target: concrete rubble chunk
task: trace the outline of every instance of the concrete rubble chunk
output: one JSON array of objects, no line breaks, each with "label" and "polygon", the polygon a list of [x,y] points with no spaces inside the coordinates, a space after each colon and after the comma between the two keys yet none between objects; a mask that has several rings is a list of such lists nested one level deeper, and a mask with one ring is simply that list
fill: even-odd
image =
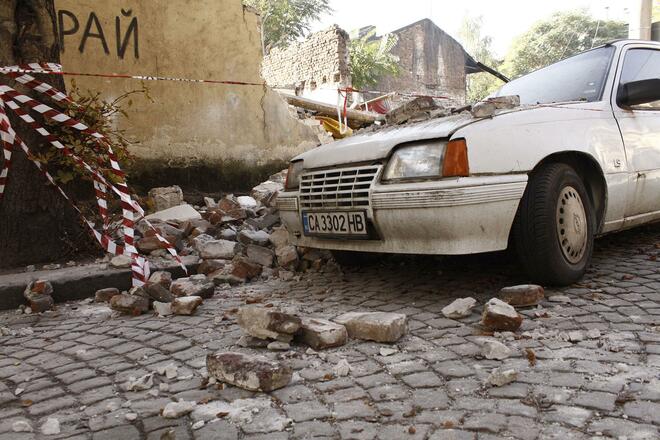
[{"label": "concrete rubble chunk", "polygon": [[242,335],[235,344],[239,346],[246,348],[266,348],[270,343],[268,339],[264,339],[258,338],[248,335]]},{"label": "concrete rubble chunk", "polygon": [[261,274],[263,269],[261,265],[251,262],[247,259],[242,257],[236,257],[232,262],[233,268],[231,274],[236,277],[241,279],[250,280],[257,277]]},{"label": "concrete rubble chunk", "polygon": [[253,197],[249,196],[240,196],[236,198],[237,203],[243,208],[246,209],[252,209],[257,207],[258,203]]},{"label": "concrete rubble chunk", "polygon": [[518,377],[518,372],[512,369],[503,370],[499,369],[494,369],[488,377],[487,380],[488,383],[494,386],[500,387],[516,381]]},{"label": "concrete rubble chunk", "polygon": [[143,290],[148,294],[149,298],[155,301],[163,302],[167,303],[173,301],[175,297],[173,293],[169,289],[165,287],[161,284],[149,281],[143,286]]},{"label": "concrete rubble chunk", "polygon": [[174,315],[191,315],[194,313],[198,306],[202,304],[203,300],[200,296],[187,296],[185,297],[181,297],[175,298],[171,304],[171,309]]},{"label": "concrete rubble chunk", "polygon": [[314,318],[302,318],[301,330],[299,338],[307,345],[316,350],[320,350],[342,346],[347,343],[348,333],[345,326],[327,320]]},{"label": "concrete rubble chunk", "polygon": [[238,324],[245,332],[252,336],[263,339],[272,339],[279,340],[283,342],[289,342],[293,336],[301,328],[301,319],[294,315],[288,314],[272,308],[267,308],[251,305],[240,307],[238,313]]},{"label": "concrete rubble chunk", "polygon": [[213,240],[211,241],[206,241],[198,246],[198,250],[201,258],[206,259],[232,259],[236,253],[237,243],[232,241],[224,240]]},{"label": "concrete rubble chunk", "polygon": [[151,198],[157,211],[161,211],[170,208],[175,207],[184,203],[183,192],[179,186],[174,185],[169,187],[160,187],[151,189],[148,193],[149,198]]},{"label": "concrete rubble chunk", "polygon": [[254,187],[251,193],[252,197],[261,203],[266,206],[273,206],[273,203],[279,192],[283,191],[284,187],[281,183],[268,180]]},{"label": "concrete rubble chunk", "polygon": [[151,283],[159,284],[167,289],[169,289],[172,283],[172,276],[170,272],[164,271],[157,271],[150,276],[149,281]]},{"label": "concrete rubble chunk", "polygon": [[172,307],[172,303],[170,302],[164,302],[154,301],[152,305],[153,309],[157,316],[162,317],[169,316],[173,314]]},{"label": "concrete rubble chunk", "polygon": [[351,370],[351,366],[350,365],[346,359],[342,359],[334,366],[333,367],[333,374],[337,377],[344,377],[349,375]]},{"label": "concrete rubble chunk", "polygon": [[18,420],[12,423],[12,431],[15,432],[33,432],[33,429],[29,422],[24,420]]},{"label": "concrete rubble chunk", "polygon": [[142,391],[149,390],[153,385],[153,379],[154,373],[150,373],[145,375],[138,378],[131,376],[128,379],[125,385],[125,391]]},{"label": "concrete rubble chunk", "polygon": [[176,297],[191,296],[198,296],[204,299],[210,298],[213,296],[215,287],[214,283],[208,279],[205,275],[198,274],[185,278],[180,278],[174,281],[171,286],[171,291]]},{"label": "concrete rubble chunk", "polygon": [[95,302],[109,302],[111,298],[121,293],[119,289],[111,287],[112,288],[109,288],[101,289],[95,292]]},{"label": "concrete rubble chunk", "polygon": [[132,264],[132,259],[130,256],[124,255],[119,255],[112,257],[110,261],[110,266],[114,268],[130,268]]},{"label": "concrete rubble chunk", "polygon": [[57,435],[61,432],[59,419],[54,418],[48,418],[45,423],[41,427],[41,433],[44,435]]},{"label": "concrete rubble chunk", "polygon": [[466,317],[471,315],[473,309],[477,303],[476,299],[470,297],[465,298],[460,298],[454,301],[450,304],[442,309],[442,312],[445,317],[452,319],[458,319]]},{"label": "concrete rubble chunk", "polygon": [[168,419],[172,419],[179,418],[190,413],[194,410],[196,406],[196,402],[191,401],[187,401],[181,400],[182,401],[168,403],[163,409],[162,413],[162,417]]},{"label": "concrete rubble chunk", "polygon": [[238,243],[239,242],[245,245],[249,245],[252,244],[260,246],[267,246],[270,241],[270,234],[264,231],[253,231],[246,229],[239,231],[237,239],[238,237]]},{"label": "concrete rubble chunk", "polygon": [[274,351],[287,351],[291,349],[290,343],[286,342],[278,341],[274,341],[269,343],[268,344],[266,348],[269,350]]},{"label": "concrete rubble chunk", "polygon": [[270,236],[270,240],[273,245],[276,249],[284,247],[289,245],[289,236],[288,232],[284,226],[274,229]]},{"label": "concrete rubble chunk", "polygon": [[544,290],[542,286],[536,285],[519,285],[517,286],[506,287],[500,290],[499,299],[514,307],[525,307],[537,305],[544,299]]},{"label": "concrete rubble chunk", "polygon": [[26,287],[23,294],[28,303],[28,305],[32,310],[33,313],[40,313],[52,309],[54,302],[53,297],[52,299],[53,288],[50,282],[45,280],[37,280],[29,283]]},{"label": "concrete rubble chunk", "polygon": [[488,359],[492,359],[501,360],[508,358],[511,354],[511,350],[505,345],[498,341],[492,340],[482,340],[482,349],[481,351],[482,355]]},{"label": "concrete rubble chunk", "polygon": [[490,330],[497,331],[515,331],[522,325],[522,316],[516,312],[514,308],[508,304],[496,298],[492,298],[484,307],[481,323],[483,326]]},{"label": "concrete rubble chunk", "polygon": [[299,259],[297,251],[295,247],[290,245],[276,248],[276,253],[277,261],[278,265],[284,268],[291,269],[295,269],[298,263]]},{"label": "concrete rubble chunk", "polygon": [[149,300],[141,296],[126,294],[120,294],[111,298],[110,303],[111,308],[120,312],[136,316],[146,312],[149,310]]},{"label": "concrete rubble chunk", "polygon": [[407,331],[407,319],[405,314],[381,312],[350,312],[335,318],[334,321],[345,326],[350,337],[360,339],[386,343],[398,341]]},{"label": "concrete rubble chunk", "polygon": [[208,354],[206,364],[208,373],[218,380],[247,390],[254,391],[270,392],[285,387],[292,379],[292,369],[288,366],[276,361],[272,361],[263,357],[233,352],[222,352],[215,354]]},{"label": "concrete rubble chunk", "polygon": [[200,264],[197,269],[198,274],[208,275],[219,270],[223,269],[228,262],[227,260],[221,259],[209,259],[207,260],[203,260]]},{"label": "concrete rubble chunk", "polygon": [[146,219],[150,221],[155,220],[160,220],[164,222],[171,221],[183,222],[191,220],[198,220],[202,218],[200,213],[190,205],[186,204],[181,205],[162,210],[147,216]]},{"label": "concrete rubble chunk", "polygon": [[247,246],[246,253],[249,261],[260,265],[266,267],[272,267],[275,255],[273,251],[265,247],[252,244]]},{"label": "concrete rubble chunk", "polygon": [[571,302],[571,298],[565,295],[554,295],[548,297],[548,301],[557,303],[561,303],[570,304]]}]

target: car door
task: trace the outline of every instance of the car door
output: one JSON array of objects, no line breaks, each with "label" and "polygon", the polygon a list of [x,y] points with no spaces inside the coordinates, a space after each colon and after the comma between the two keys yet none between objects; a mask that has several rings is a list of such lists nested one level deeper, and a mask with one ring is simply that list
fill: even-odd
[{"label": "car door", "polygon": [[623,49],[620,65],[621,66],[615,86],[612,103],[614,111],[622,136],[630,171],[631,171],[624,227],[632,226],[660,217],[660,101],[624,108],[618,105],[616,99],[620,86],[629,82],[649,79],[660,78],[660,47],[651,47],[637,44],[627,46]]}]

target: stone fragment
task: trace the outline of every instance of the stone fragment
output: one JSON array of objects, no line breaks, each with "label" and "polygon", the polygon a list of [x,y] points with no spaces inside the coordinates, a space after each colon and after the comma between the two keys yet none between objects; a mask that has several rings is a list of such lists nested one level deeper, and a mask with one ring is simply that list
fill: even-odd
[{"label": "stone fragment", "polygon": [[270,235],[270,240],[273,245],[276,249],[284,247],[289,244],[289,235],[285,227],[281,227],[273,230],[273,231]]},{"label": "stone fragment", "polygon": [[124,416],[127,421],[134,421],[137,419],[138,415],[137,413],[126,413],[125,416]]},{"label": "stone fragment", "polygon": [[597,339],[601,337],[601,332],[599,329],[595,328],[594,328],[587,331],[587,337],[591,339]]},{"label": "stone fragment", "polygon": [[247,246],[247,251],[246,251],[249,262],[250,261],[265,267],[272,267],[274,259],[274,252],[266,247],[251,244]]},{"label": "stone fragment", "polygon": [[144,391],[150,389],[153,385],[153,379],[154,373],[149,373],[145,375],[138,378],[131,376],[129,377],[127,382],[125,385],[125,391]]},{"label": "stone fragment", "polygon": [[327,320],[314,318],[303,318],[302,321],[300,334],[299,338],[306,344],[316,350],[321,350],[329,348],[338,347],[347,343],[348,333],[345,326]]},{"label": "stone fragment", "polygon": [[110,266],[114,268],[130,268],[132,264],[132,259],[130,256],[124,255],[118,255],[111,258],[110,262]]},{"label": "stone fragment", "polygon": [[209,279],[217,286],[221,286],[227,284],[231,286],[235,286],[243,283],[246,281],[244,278],[240,278],[228,273],[223,269],[212,273],[208,275]]},{"label": "stone fragment", "polygon": [[286,365],[258,356],[232,352],[223,352],[208,355],[206,364],[208,373],[220,381],[251,391],[270,392],[285,386],[292,380],[292,369]]},{"label": "stone fragment", "polygon": [[466,317],[471,315],[472,310],[477,303],[475,299],[471,297],[461,298],[454,301],[450,304],[442,309],[442,312],[445,317],[452,319],[457,319]]},{"label": "stone fragment", "polygon": [[297,266],[299,258],[297,251],[295,247],[290,245],[276,248],[276,253],[277,261],[278,265],[284,268],[293,270]]},{"label": "stone fragment", "polygon": [[168,403],[162,410],[162,417],[168,419],[179,418],[190,413],[194,410],[196,406],[196,402],[180,400],[181,401]]},{"label": "stone fragment", "polygon": [[572,342],[579,342],[584,340],[585,338],[585,333],[579,330],[575,330],[573,331],[568,332],[568,340]]},{"label": "stone fragment", "polygon": [[274,341],[270,342],[267,346],[267,350],[268,349],[272,351],[286,351],[290,350],[291,346],[288,342]]},{"label": "stone fragment", "polygon": [[239,308],[238,313],[238,324],[245,332],[252,336],[263,339],[272,339],[283,340],[279,337],[283,334],[290,337],[283,342],[289,342],[294,334],[301,328],[301,319],[296,316],[284,313],[276,309],[249,305]]},{"label": "stone fragment", "polygon": [[207,279],[208,278],[204,275],[197,274],[186,278],[181,278],[174,281],[171,286],[171,291],[176,297],[189,296],[198,296],[204,299],[207,299],[213,297],[215,286],[213,282]]},{"label": "stone fragment", "polygon": [[226,228],[221,231],[219,238],[230,241],[237,241],[237,235],[236,231],[230,228]]},{"label": "stone fragment", "polygon": [[13,432],[33,432],[33,429],[29,422],[28,422],[24,420],[16,420],[18,421],[13,422],[12,427]]},{"label": "stone fragment", "polygon": [[151,300],[162,302],[165,303],[172,302],[176,296],[161,284],[150,281],[143,286],[144,293],[145,291]]},{"label": "stone fragment", "polygon": [[169,316],[173,314],[172,307],[172,303],[170,302],[164,302],[154,301],[152,305],[154,312],[158,315],[156,316],[162,317]]},{"label": "stone fragment", "polygon": [[381,356],[385,357],[390,356],[399,352],[397,349],[385,347],[381,347],[379,351],[380,356]]},{"label": "stone fragment", "polygon": [[202,218],[199,212],[194,209],[191,205],[183,204],[178,206],[172,207],[164,210],[160,210],[153,214],[147,216],[146,219],[150,221],[156,220],[160,220],[164,222],[170,221],[183,222],[191,220],[198,220]]},{"label": "stone fragment", "polygon": [[[166,244],[160,241],[156,235],[152,235],[141,238],[137,241],[136,246],[139,251],[144,254],[148,254],[157,250],[166,248]],[[176,238],[165,234],[161,234],[161,236],[174,246],[176,243]]]},{"label": "stone fragment", "polygon": [[263,231],[253,231],[246,229],[240,231],[237,238],[239,242],[245,245],[249,245],[252,244],[260,246],[267,246],[270,241],[270,236],[267,232]]},{"label": "stone fragment", "polygon": [[485,340],[482,344],[481,354],[488,359],[492,359],[501,360],[505,359],[511,355],[511,350],[505,345],[498,341],[492,340]]},{"label": "stone fragment", "polygon": [[136,316],[146,312],[149,310],[149,300],[141,296],[126,294],[120,294],[111,298],[110,303],[111,308],[120,312]]},{"label": "stone fragment", "polygon": [[351,370],[351,366],[350,365],[346,359],[342,359],[334,366],[333,367],[333,374],[337,377],[344,377],[349,375]]},{"label": "stone fragment", "polygon": [[485,327],[494,331],[515,331],[522,325],[522,316],[516,312],[514,308],[508,304],[496,298],[492,298],[484,307],[481,324]]},{"label": "stone fragment", "polygon": [[539,303],[544,299],[544,290],[542,286],[536,285],[517,285],[519,286],[506,287],[500,290],[499,299],[515,307],[525,307],[537,305]]},{"label": "stone fragment", "polygon": [[273,206],[272,202],[280,191],[284,189],[283,185],[281,183],[268,180],[269,181],[264,182],[253,188],[251,193],[252,197],[261,203],[266,206]]},{"label": "stone fragment", "polygon": [[176,186],[153,188],[148,193],[149,198],[154,202],[154,208],[158,211],[160,211],[180,205],[184,203],[183,197],[183,193],[180,187],[175,185]]},{"label": "stone fragment", "polygon": [[95,292],[95,302],[109,302],[111,298],[122,293],[116,288],[104,288],[106,289],[101,289]]},{"label": "stone fragment", "polygon": [[45,280],[37,280],[29,283],[24,291],[24,296],[28,303],[28,307],[30,308],[32,313],[40,313],[52,309],[54,305],[54,301],[52,297],[53,289],[51,283]]},{"label": "stone fragment", "polygon": [[473,117],[478,118],[484,118],[493,116],[497,108],[494,103],[486,101],[481,101],[483,102],[478,102],[472,106],[471,113]]},{"label": "stone fragment", "polygon": [[224,240],[211,240],[203,243],[199,245],[198,250],[202,259],[231,259],[235,256],[237,246],[236,242]]},{"label": "stone fragment", "polygon": [[219,270],[223,269],[227,263],[227,260],[221,259],[208,259],[202,261],[199,265],[197,269],[198,274],[208,275]]},{"label": "stone fragment", "polygon": [[496,369],[491,372],[487,379],[488,383],[494,386],[500,387],[508,384],[513,382],[518,379],[518,374],[515,370],[511,369],[504,370]]},{"label": "stone fragment", "polygon": [[236,198],[237,203],[243,208],[246,209],[252,209],[257,207],[258,203],[253,197],[249,196],[240,196]]},{"label": "stone fragment", "polygon": [[381,312],[350,312],[335,318],[335,322],[345,326],[350,337],[354,338],[379,342],[395,342],[401,338],[407,331],[407,319],[405,314]]},{"label": "stone fragment", "polygon": [[158,374],[162,376],[165,376],[166,378],[171,380],[177,377],[178,373],[178,366],[173,363],[167,364],[169,365],[159,367],[157,370]]},{"label": "stone fragment", "polygon": [[253,263],[242,257],[237,257],[232,261],[233,268],[231,274],[236,277],[241,279],[250,280],[257,277],[261,274],[263,269],[261,265]]},{"label": "stone fragment", "polygon": [[58,419],[54,418],[48,418],[45,423],[41,427],[41,433],[44,435],[55,435],[60,434],[61,430],[60,429],[60,423]]},{"label": "stone fragment", "polygon": [[149,282],[152,283],[158,284],[162,286],[167,289],[171,288],[172,280],[172,276],[170,272],[164,271],[157,271],[152,274],[149,279]]},{"label": "stone fragment", "polygon": [[185,297],[181,297],[175,298],[171,304],[171,308],[172,312],[176,315],[191,315],[194,313],[198,306],[202,304],[203,300],[200,296],[187,296]]},{"label": "stone fragment", "polygon": [[209,208],[216,208],[218,205],[216,201],[213,198],[209,197],[204,197],[204,200],[203,198],[206,207]]}]

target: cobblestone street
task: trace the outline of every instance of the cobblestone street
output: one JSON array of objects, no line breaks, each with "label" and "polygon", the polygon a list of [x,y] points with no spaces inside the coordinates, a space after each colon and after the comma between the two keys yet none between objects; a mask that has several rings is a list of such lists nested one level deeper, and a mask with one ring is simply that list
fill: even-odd
[{"label": "cobblestone street", "polygon": [[[540,306],[521,310],[525,322],[516,334],[488,334],[479,327],[481,307],[477,306],[470,317],[460,320],[446,319],[439,311],[456,298],[472,296],[482,305],[506,286],[524,283],[516,266],[501,254],[458,258],[392,258],[378,265],[344,272],[310,272],[293,281],[267,280],[218,291],[190,317],[117,316],[106,306],[84,301],[60,304],[57,311],[38,315],[20,315],[11,310],[0,313],[0,325],[15,333],[0,337],[0,440],[19,440],[36,438],[107,439],[295,439],[318,438],[367,439],[590,439],[594,438],[659,439],[660,418],[660,269],[660,225],[598,239],[592,267],[583,282],[570,288],[546,290],[546,299]],[[390,345],[353,340],[343,347],[317,352],[295,343],[292,350],[278,353],[262,349],[262,353],[290,363],[296,372],[291,385],[266,395],[208,382],[205,365],[206,354],[221,350],[257,352],[234,345],[242,333],[236,322],[236,309],[247,302],[293,309],[304,315],[331,319],[348,311],[381,311],[405,313],[409,321],[409,333],[396,344]],[[221,401],[249,409],[238,415],[219,409],[210,418],[197,411],[179,418],[165,419],[160,413],[165,404],[180,399],[203,405]],[[480,341],[489,336],[509,346],[513,354],[504,360],[486,360],[481,354]],[[517,370],[517,381],[500,387],[486,386],[486,378],[496,368]],[[153,386],[141,391],[127,391],[126,382],[154,371]],[[62,434],[42,437],[40,428],[47,418],[58,418]],[[35,432],[12,432],[16,420],[27,420]],[[335,366],[344,358],[352,366],[348,376],[337,375]],[[172,362],[178,367],[173,375],[163,371]]]}]

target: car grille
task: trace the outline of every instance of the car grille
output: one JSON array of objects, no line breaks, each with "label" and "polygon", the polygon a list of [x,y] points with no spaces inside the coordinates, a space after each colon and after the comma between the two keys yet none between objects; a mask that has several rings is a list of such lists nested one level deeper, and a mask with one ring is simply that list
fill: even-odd
[{"label": "car grille", "polygon": [[325,208],[369,208],[369,193],[371,186],[379,171],[380,165],[370,165],[357,167],[343,168],[309,172],[301,175],[300,196],[300,205],[302,209]]}]

